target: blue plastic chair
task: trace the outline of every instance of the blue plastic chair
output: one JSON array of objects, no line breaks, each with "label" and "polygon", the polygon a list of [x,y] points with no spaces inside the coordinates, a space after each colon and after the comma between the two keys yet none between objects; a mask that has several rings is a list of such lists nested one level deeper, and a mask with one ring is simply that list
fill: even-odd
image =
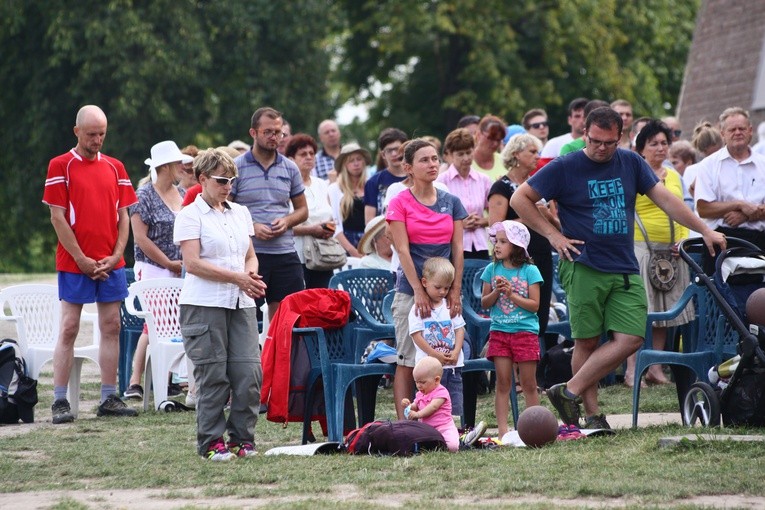
[{"label": "blue plastic chair", "polygon": [[396,292],[395,290],[391,290],[384,296],[383,301],[383,313],[384,323],[389,324],[393,324],[392,303]]},{"label": "blue plastic chair", "polygon": [[383,309],[383,300],[386,294],[395,287],[395,276],[392,272],[380,269],[353,269],[343,271],[333,275],[329,283],[329,288],[333,289],[344,290],[357,299],[364,306],[357,311],[364,322],[375,324],[385,324]]},{"label": "blue plastic chair", "polygon": [[375,339],[376,333],[360,326],[355,320],[340,328],[293,328],[293,340],[302,339],[308,352],[311,365],[307,383],[306,413],[304,417],[304,444],[307,440],[306,423],[310,429],[310,414],[319,377],[322,381],[327,421],[328,440],[340,442],[343,438],[343,429],[351,384],[358,383],[356,391],[360,425],[373,419],[376,397],[376,391],[380,376],[394,374],[396,366],[392,364],[378,363],[360,363],[361,356],[369,342]]},{"label": "blue plastic chair", "polygon": [[[727,319],[717,300],[708,287],[701,283],[698,275],[693,282],[687,287],[678,302],[669,311],[649,314],[647,322],[647,329],[644,346],[637,354],[633,392],[633,427],[637,427],[638,421],[640,390],[640,379],[649,366],[656,364],[665,364],[672,368],[677,388],[679,404],[681,408],[685,394],[695,379],[708,383],[708,370],[713,366],[736,354],[739,336]],[[652,349],[652,334],[651,325],[653,321],[669,320],[678,316],[690,301],[694,302],[696,318],[683,328],[683,352],[656,351]]]},{"label": "blue plastic chair", "polygon": [[[118,376],[118,382],[120,394],[123,394],[127,388],[132,372],[132,362],[134,353],[137,346],[138,340],[143,330],[144,320],[129,313],[126,308],[125,302],[123,301],[120,308],[120,313],[121,327],[119,337],[119,353]],[[125,268],[125,273],[128,286],[135,281],[134,271],[133,268]],[[141,309],[137,299],[135,301],[136,308]]]},{"label": "blue plastic chair", "polygon": [[480,311],[481,309],[480,303],[481,293],[480,287],[476,290],[474,286],[474,281],[478,278],[490,261],[478,259],[466,259],[463,266],[462,285],[462,295],[463,301],[468,300],[473,310]]}]

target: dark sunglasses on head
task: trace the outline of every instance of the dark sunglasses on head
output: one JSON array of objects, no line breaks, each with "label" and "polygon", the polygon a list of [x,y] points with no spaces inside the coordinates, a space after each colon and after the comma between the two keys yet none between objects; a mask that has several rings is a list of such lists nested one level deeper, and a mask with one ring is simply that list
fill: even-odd
[{"label": "dark sunglasses on head", "polygon": [[230,184],[234,183],[233,182],[236,178],[236,176],[228,178],[219,176],[211,176],[210,178],[216,182],[218,184],[224,186]]},{"label": "dark sunglasses on head", "polygon": [[539,129],[543,127],[546,127],[550,124],[546,121],[541,122],[532,123],[528,126],[533,129]]}]

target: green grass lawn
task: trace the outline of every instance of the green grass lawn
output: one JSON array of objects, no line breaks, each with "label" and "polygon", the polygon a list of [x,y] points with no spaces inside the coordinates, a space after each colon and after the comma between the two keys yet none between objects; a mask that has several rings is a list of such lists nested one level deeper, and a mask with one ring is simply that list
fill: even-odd
[{"label": "green grass lawn", "polygon": [[[559,443],[540,449],[507,448],[450,453],[429,453],[409,458],[334,455],[312,457],[264,456],[228,463],[208,463],[195,454],[195,413],[147,413],[133,419],[80,419],[70,426],[45,425],[32,431],[3,438],[4,455],[0,461],[0,474],[5,481],[1,490],[17,492],[49,490],[90,491],[116,489],[163,489],[165,498],[189,498],[189,508],[197,508],[199,497],[206,498],[202,507],[215,506],[215,496],[273,500],[267,507],[302,508],[375,508],[387,506],[386,500],[412,508],[491,506],[509,507],[515,498],[532,496],[540,501],[523,507],[548,508],[560,500],[570,500],[568,506],[578,506],[577,500],[618,501],[632,507],[661,506],[694,507],[681,502],[689,497],[708,495],[734,495],[765,495],[765,442],[685,441],[674,447],[658,447],[658,438],[688,433],[682,426],[651,427],[620,431],[614,436]],[[272,447],[300,443],[301,425],[293,422],[285,428],[261,418],[256,427],[257,448],[261,453]],[[677,412],[674,387],[650,387],[643,392],[641,410]],[[621,385],[601,391],[602,408],[609,414],[631,412],[631,391]],[[392,390],[379,390],[377,416],[383,418],[393,416]],[[478,417],[495,426],[492,394],[479,397]],[[51,385],[41,385],[39,413],[50,417]],[[92,381],[84,385],[84,399],[97,399],[98,385]],[[63,497],[54,508],[85,508]],[[722,429],[721,434],[756,434],[762,431]]]}]

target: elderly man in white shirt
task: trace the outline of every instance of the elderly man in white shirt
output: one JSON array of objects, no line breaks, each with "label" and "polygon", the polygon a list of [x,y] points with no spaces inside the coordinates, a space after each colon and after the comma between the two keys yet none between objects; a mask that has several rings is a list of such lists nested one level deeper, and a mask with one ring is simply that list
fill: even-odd
[{"label": "elderly man in white shirt", "polygon": [[[721,129],[725,146],[699,163],[698,174],[695,183],[695,195],[696,209],[700,217],[712,228],[724,234],[746,239],[765,251],[765,156],[753,152],[749,145],[752,139],[752,127],[748,112],[741,108],[735,107],[726,109],[720,116]],[[705,271],[711,270],[710,264],[706,262]]]},{"label": "elderly man in white shirt", "polygon": [[[194,375],[197,386],[197,452],[208,460],[222,461],[255,455],[254,428],[258,415],[262,377],[259,348],[255,299],[264,295],[265,285],[258,274],[258,261],[250,238],[255,234],[251,215],[247,207],[227,201],[237,170],[234,161],[225,153],[215,148],[200,152],[194,162],[194,170],[203,189],[194,202],[179,213],[174,226],[174,242],[180,245],[184,264],[187,272],[180,298],[180,322],[186,354],[194,364]],[[223,410],[231,394],[231,409],[227,420]],[[223,432],[228,432],[229,440],[224,443]]]}]

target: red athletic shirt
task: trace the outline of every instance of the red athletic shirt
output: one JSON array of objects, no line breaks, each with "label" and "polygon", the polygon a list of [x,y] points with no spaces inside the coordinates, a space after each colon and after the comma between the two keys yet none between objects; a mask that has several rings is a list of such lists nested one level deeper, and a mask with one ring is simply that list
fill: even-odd
[{"label": "red athletic shirt", "polygon": [[[111,256],[118,237],[118,210],[137,203],[137,198],[126,170],[121,162],[104,154],[99,153],[93,161],[83,158],[73,149],[50,161],[44,190],[43,203],[52,206],[64,208],[66,217],[78,243],[85,255],[95,260]],[[73,258],[59,242],[56,255],[56,271],[81,273]],[[115,268],[121,268],[126,264],[121,257]]]}]

